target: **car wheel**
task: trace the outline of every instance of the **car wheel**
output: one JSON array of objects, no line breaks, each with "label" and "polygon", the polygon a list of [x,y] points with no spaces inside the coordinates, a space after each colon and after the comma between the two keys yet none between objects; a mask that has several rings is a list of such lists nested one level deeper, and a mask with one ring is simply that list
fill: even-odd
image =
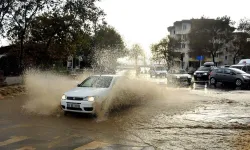
[{"label": "car wheel", "polygon": [[237,87],[241,87],[242,85],[242,80],[241,79],[237,79],[235,82],[235,83]]},{"label": "car wheel", "polygon": [[210,85],[216,85],[216,79],[215,78],[211,78],[210,81]]}]

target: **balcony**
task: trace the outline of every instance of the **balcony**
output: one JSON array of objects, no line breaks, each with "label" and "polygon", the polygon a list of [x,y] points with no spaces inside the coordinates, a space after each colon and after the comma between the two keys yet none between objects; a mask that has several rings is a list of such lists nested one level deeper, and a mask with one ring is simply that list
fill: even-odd
[{"label": "balcony", "polygon": [[181,34],[187,34],[191,31],[189,30],[185,29],[187,30],[179,30],[175,31],[175,34],[178,34],[176,35]]}]

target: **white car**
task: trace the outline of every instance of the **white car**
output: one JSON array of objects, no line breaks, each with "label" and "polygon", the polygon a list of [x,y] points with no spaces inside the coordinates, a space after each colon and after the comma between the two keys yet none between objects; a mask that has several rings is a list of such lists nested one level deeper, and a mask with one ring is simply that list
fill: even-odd
[{"label": "white car", "polygon": [[106,96],[111,90],[117,80],[123,76],[117,75],[93,75],[95,76],[91,76],[86,79],[80,84],[75,88],[67,92],[62,96],[61,103],[61,107],[64,111],[65,115],[68,112],[89,113],[95,114],[94,102],[102,97]]}]

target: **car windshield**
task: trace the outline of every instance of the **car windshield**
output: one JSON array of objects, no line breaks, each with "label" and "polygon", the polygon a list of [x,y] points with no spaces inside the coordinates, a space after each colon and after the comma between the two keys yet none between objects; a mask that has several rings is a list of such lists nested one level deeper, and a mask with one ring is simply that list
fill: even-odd
[{"label": "car windshield", "polygon": [[234,71],[235,72],[239,74],[245,74],[247,73],[239,69],[235,68],[229,68],[229,69]]},{"label": "car windshield", "polygon": [[86,87],[101,88],[106,88],[110,87],[110,85],[112,81],[113,77],[107,76],[93,76],[89,77],[82,82],[78,87]]},{"label": "car windshield", "polygon": [[186,71],[181,69],[182,70],[176,70],[170,71],[174,74],[186,74]]},{"label": "car windshield", "polygon": [[211,69],[211,67],[206,67],[202,66],[197,70],[200,71],[210,71]]},{"label": "car windshield", "polygon": [[156,67],[156,70],[159,71],[165,71],[167,69],[164,67]]}]

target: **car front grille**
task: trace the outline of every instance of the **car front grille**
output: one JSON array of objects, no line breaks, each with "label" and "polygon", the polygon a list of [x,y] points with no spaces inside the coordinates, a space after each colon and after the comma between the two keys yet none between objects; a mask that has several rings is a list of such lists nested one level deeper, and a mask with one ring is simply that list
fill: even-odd
[{"label": "car front grille", "polygon": [[80,101],[84,99],[81,97],[67,97],[67,100],[79,100]]}]

